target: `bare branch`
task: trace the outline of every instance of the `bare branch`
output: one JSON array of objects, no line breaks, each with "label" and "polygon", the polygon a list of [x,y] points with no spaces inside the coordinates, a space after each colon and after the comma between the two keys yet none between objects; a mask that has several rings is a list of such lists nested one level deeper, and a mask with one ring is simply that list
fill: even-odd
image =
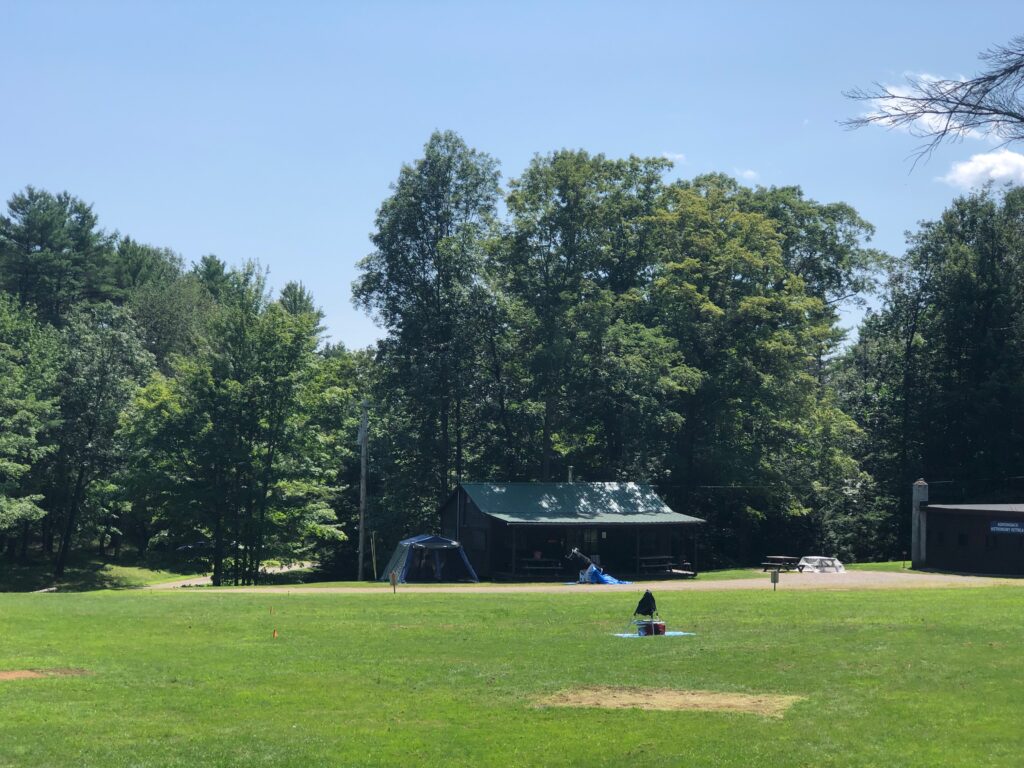
[{"label": "bare branch", "polygon": [[879,125],[889,128],[903,128],[913,135],[925,140],[915,153],[918,160],[928,155],[943,142],[959,141],[968,136],[997,137],[1003,145],[1024,140],[1024,36],[1017,36],[1006,46],[997,46],[982,53],[979,57],[990,68],[971,79],[953,80],[911,75],[906,80],[906,87],[886,86],[876,82],[870,89],[857,88],[843,93],[847,98],[871,104],[871,111],[841,123],[848,128],[855,129],[870,125]]}]

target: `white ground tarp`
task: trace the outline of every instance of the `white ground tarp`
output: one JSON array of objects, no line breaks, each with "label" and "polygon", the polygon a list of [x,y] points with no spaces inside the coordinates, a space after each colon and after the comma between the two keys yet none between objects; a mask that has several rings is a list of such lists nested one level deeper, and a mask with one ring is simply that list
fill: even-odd
[{"label": "white ground tarp", "polygon": [[803,566],[802,573],[841,573],[845,572],[844,566],[837,558],[818,556],[803,556],[799,562],[799,565]]}]

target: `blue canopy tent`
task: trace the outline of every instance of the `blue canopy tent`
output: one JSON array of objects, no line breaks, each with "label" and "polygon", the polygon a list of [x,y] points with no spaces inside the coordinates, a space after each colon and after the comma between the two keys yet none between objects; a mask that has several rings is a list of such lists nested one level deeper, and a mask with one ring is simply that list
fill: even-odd
[{"label": "blue canopy tent", "polygon": [[380,581],[388,581],[392,572],[398,572],[398,583],[421,582],[452,582],[467,581],[478,582],[479,580],[460,543],[440,536],[424,534],[405,539],[399,542],[393,555],[380,577]]}]

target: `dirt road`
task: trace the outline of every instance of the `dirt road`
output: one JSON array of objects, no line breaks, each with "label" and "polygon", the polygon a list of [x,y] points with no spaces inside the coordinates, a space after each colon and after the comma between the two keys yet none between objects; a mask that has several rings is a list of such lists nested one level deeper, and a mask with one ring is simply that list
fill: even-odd
[{"label": "dirt road", "polygon": [[[1024,586],[1024,580],[1019,579],[910,572],[848,571],[841,574],[816,574],[782,573],[779,590],[841,590],[935,588],[976,588],[1002,585]],[[731,580],[689,580],[638,582],[626,585],[526,584],[400,585],[398,591],[402,593],[470,593],[501,594],[534,593],[578,593],[637,592],[648,588],[660,591],[702,591],[771,590],[769,575],[752,572],[752,578]],[[317,587],[313,586],[270,586],[239,588],[203,589],[204,593],[215,591],[246,593],[256,591],[269,593],[364,594],[381,594],[391,590],[386,585],[370,586]]]}]

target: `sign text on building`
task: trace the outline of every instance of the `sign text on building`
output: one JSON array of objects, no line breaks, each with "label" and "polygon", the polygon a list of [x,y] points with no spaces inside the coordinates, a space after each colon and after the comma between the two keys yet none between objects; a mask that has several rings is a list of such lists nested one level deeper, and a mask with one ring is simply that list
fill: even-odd
[{"label": "sign text on building", "polygon": [[1024,521],[992,521],[990,524],[990,533],[1014,534],[1024,535]]}]

